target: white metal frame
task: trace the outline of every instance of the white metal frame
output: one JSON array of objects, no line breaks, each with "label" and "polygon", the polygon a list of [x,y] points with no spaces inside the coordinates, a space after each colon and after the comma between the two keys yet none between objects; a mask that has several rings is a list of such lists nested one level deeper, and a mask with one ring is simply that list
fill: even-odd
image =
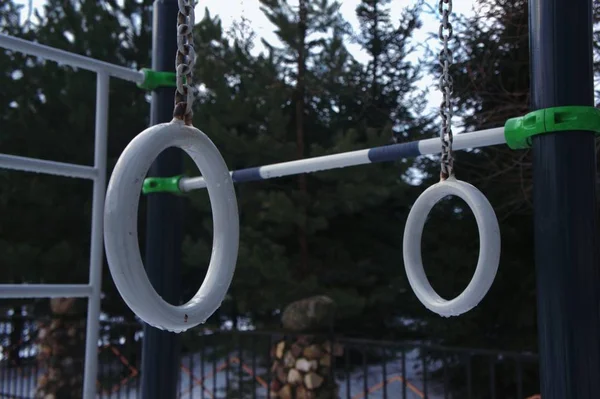
[{"label": "white metal frame", "polygon": [[110,77],[138,83],[144,82],[144,73],[130,69],[6,35],[0,33],[0,48],[14,51],[95,72],[97,76],[96,98],[94,167],[0,154],[0,168],[93,180],[93,196],[89,280],[88,284],[0,284],[0,298],[32,298],[83,297],[88,298],[88,307],[86,329],[83,399],[91,399],[96,397],[96,381],[98,361],[99,324],[100,314],[102,271],[104,251],[103,246],[103,219],[107,174],[107,153],[109,90]]}]

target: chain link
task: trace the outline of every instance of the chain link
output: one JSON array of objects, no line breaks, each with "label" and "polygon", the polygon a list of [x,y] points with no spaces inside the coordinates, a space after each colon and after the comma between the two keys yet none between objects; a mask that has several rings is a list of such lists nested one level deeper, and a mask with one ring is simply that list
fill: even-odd
[{"label": "chain link", "polygon": [[176,82],[175,105],[173,116],[178,119],[182,120],[188,125],[192,125],[193,112],[194,92],[192,82],[193,72],[196,59],[196,55],[193,43],[193,28],[195,24],[195,16],[194,12],[195,0],[178,0],[177,33],[176,75]]},{"label": "chain link", "polygon": [[442,68],[442,74],[439,80],[439,87],[442,93],[443,99],[440,108],[440,114],[442,122],[440,137],[442,145],[441,164],[441,171],[440,176],[442,181],[454,175],[454,162],[452,149],[453,137],[451,123],[453,112],[450,98],[453,91],[453,81],[448,69],[453,62],[453,54],[449,47],[449,43],[453,35],[453,28],[449,21],[449,17],[452,12],[452,0],[439,0],[439,11],[442,17],[441,23],[439,29],[439,39],[443,42],[443,47],[439,54],[439,62]]}]

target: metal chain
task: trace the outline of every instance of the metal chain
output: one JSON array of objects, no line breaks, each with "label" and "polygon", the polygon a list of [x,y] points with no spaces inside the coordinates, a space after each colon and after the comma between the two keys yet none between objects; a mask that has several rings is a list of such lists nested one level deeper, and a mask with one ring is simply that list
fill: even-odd
[{"label": "metal chain", "polygon": [[175,105],[173,116],[178,119],[182,120],[188,125],[192,125],[193,112],[194,92],[192,84],[193,71],[196,59],[196,55],[193,43],[193,28],[195,24],[195,16],[194,12],[195,0],[178,0],[177,33],[176,75],[176,82]]},{"label": "metal chain", "polygon": [[449,17],[452,11],[452,0],[439,0],[439,11],[442,17],[441,23],[439,29],[439,39],[443,42],[443,47],[439,54],[439,62],[442,68],[442,74],[439,80],[439,87],[442,93],[443,99],[440,108],[440,114],[442,121],[441,132],[440,134],[442,146],[441,163],[441,171],[440,176],[442,181],[454,175],[454,162],[452,149],[453,137],[451,123],[453,112],[450,97],[453,91],[453,81],[449,72],[449,68],[453,61],[453,55],[449,47],[449,42],[453,35],[453,28],[449,21]]}]

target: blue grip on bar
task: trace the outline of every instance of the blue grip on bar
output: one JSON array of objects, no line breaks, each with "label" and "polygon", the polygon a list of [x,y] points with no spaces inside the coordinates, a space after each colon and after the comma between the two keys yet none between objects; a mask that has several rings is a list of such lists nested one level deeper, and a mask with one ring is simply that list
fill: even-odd
[{"label": "blue grip on bar", "polygon": [[411,142],[407,143],[403,143],[369,149],[368,156],[369,160],[373,163],[391,161],[398,160],[396,159],[415,157],[421,155],[418,146],[418,142]]},{"label": "blue grip on bar", "polygon": [[232,174],[232,180],[235,182],[246,182],[263,180],[260,174],[260,167],[251,167],[253,168],[248,168],[235,171]]}]

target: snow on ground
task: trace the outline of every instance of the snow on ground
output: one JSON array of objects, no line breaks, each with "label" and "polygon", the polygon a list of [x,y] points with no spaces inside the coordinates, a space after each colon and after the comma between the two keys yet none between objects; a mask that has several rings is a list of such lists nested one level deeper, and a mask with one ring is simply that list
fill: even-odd
[{"label": "snow on ground", "polygon": [[[224,368],[213,377],[213,363],[208,361],[204,362],[204,396],[201,395],[203,389],[199,383],[202,377],[200,354],[194,354],[192,358],[188,355],[182,357],[182,368],[180,380],[180,399],[212,398],[213,387],[216,386],[217,395],[214,399],[220,398],[233,399],[237,398],[226,398],[224,392],[227,382],[227,373]],[[2,369],[0,373],[0,397],[17,399],[33,397],[35,386],[35,379],[33,375],[21,371]],[[421,362],[417,349],[406,353],[406,387],[407,399],[418,399],[423,398],[424,385],[420,369]],[[343,373],[336,378],[340,387],[340,398],[364,399],[364,380],[363,368],[359,367],[348,374],[348,380]],[[402,365],[400,360],[384,363],[388,380],[387,389],[387,397],[392,398],[402,398],[403,385],[402,380]],[[368,399],[382,399],[384,393],[381,385],[383,378],[383,364],[366,366],[366,385],[371,391],[368,395]],[[138,398],[138,386],[141,379],[137,377],[126,382],[118,389],[100,394],[96,397],[104,399],[131,399]],[[427,379],[427,394],[429,399],[443,399],[443,391],[440,384]],[[236,359],[237,353],[232,353],[229,375],[230,386],[237,386],[239,367]],[[256,398],[266,398],[268,390],[256,381]],[[252,377],[245,372],[243,387],[252,389]],[[252,360],[244,361],[248,371],[252,369]],[[258,375],[264,375],[265,369],[257,366],[256,371]],[[189,365],[193,365],[194,375],[191,376],[188,370]],[[216,362],[219,366],[225,362],[225,357]],[[350,390],[348,395],[348,386]]]}]

